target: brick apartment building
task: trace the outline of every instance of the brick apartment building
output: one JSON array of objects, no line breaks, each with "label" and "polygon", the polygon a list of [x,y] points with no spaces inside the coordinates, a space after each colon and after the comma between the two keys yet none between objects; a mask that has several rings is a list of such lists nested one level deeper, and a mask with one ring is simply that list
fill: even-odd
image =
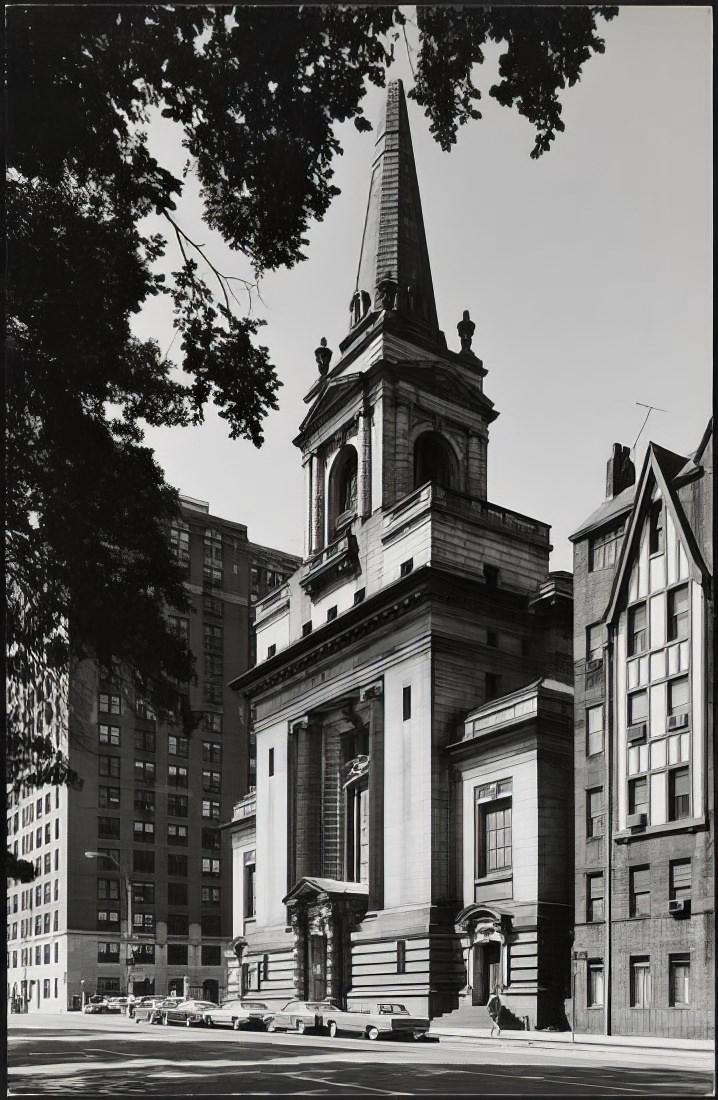
[{"label": "brick apartment building", "polygon": [[83,994],[195,991],[214,1000],[226,984],[224,951],[230,936],[232,906],[229,862],[219,826],[251,783],[250,748],[237,698],[225,685],[249,666],[253,649],[253,602],[295,570],[296,558],[249,542],[246,526],[211,515],[207,503],[182,497],[182,518],[170,533],[176,556],[185,568],[191,613],[174,617],[175,626],[187,636],[196,660],[196,680],[187,686],[188,705],[200,720],[188,737],[181,726],[158,723],[124,668],[103,669],[94,661],[81,661],[63,681],[40,675],[21,702],[28,727],[59,737],[72,767],[83,779],[82,789],[48,787],[8,798],[8,843],[19,856],[35,863],[37,874],[33,884],[12,884],[8,898],[8,999],[17,1010],[63,1012],[81,1005]]},{"label": "brick apartment building", "polygon": [[714,787],[712,530],[712,421],[694,455],[685,458],[650,443],[638,484],[627,449],[616,444],[608,468],[607,498],[572,537],[574,543],[575,771],[575,871],[574,1011],[576,1031],[711,1039],[714,1028]]},{"label": "brick apartment building", "polygon": [[325,340],[316,350],[318,377],[306,398],[310,406],[296,439],[306,474],[305,560],[294,575],[257,605],[257,665],[233,684],[252,707],[257,756],[256,791],[238,802],[229,831],[234,861],[236,966],[230,978],[234,989],[260,991],[263,1000],[329,996],[358,1007],[379,998],[400,1001],[419,1013],[467,1012],[483,1027],[490,984],[499,980],[516,1021],[560,1023],[569,979],[569,928],[572,912],[572,750],[571,577],[549,573],[549,526],[487,501],[488,428],[498,415],[484,391],[485,368],[471,348],[473,325],[467,313],[458,325],[461,351],[450,350],[438,323],[407,112],[400,81],[388,85],[386,114],[378,129],[361,255],[346,337],[334,364]]}]

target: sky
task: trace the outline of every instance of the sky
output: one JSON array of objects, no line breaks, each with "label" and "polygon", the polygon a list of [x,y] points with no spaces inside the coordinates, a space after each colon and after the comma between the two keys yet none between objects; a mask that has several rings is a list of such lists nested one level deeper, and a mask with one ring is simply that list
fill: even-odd
[{"label": "sky", "polygon": [[[551,569],[572,569],[570,535],[605,497],[606,464],[614,441],[633,447],[638,471],[650,439],[682,454],[695,452],[712,411],[712,14],[709,6],[627,7],[611,22],[598,21],[607,51],[591,57],[578,84],[561,93],[565,129],[548,153],[532,161],[533,129],[516,111],[501,107],[486,94],[496,76],[496,50],[488,51],[478,75],[484,118],[461,128],[457,146],[445,154],[433,140],[422,111],[410,100],[408,107],[439,320],[450,348],[460,350],[456,326],[466,308],[477,326],[472,345],[488,370],[483,389],[500,414],[489,430],[488,500],[552,525]],[[345,154],[335,161],[335,183],[341,190],[325,218],[311,227],[305,263],[265,276],[252,312],[268,322],[260,334],[282,379],[278,409],[265,420],[263,447],[227,439],[225,424],[211,412],[200,428],[147,429],[146,437],[169,481],[183,493],[209,502],[213,514],[245,524],[251,541],[302,555],[304,494],[300,452],[291,443],[308,408],[302,399],[317,377],[314,350],[322,336],[335,351],[347,333],[376,134],[359,134],[350,123],[337,129]],[[182,225],[224,273],[252,278],[250,266],[201,223],[201,203],[190,172],[187,195],[176,211]],[[173,335],[167,309],[153,300],[134,325],[139,336],[155,336],[170,355]],[[161,161],[180,172],[186,156],[170,123],[156,119],[150,131]],[[388,75],[412,86],[411,54],[403,47]],[[363,103],[366,117],[377,123],[385,92],[371,87]]]}]

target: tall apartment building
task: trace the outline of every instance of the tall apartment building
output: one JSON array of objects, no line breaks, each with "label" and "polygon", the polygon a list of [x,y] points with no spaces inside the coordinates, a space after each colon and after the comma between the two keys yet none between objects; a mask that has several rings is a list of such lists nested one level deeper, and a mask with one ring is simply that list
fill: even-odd
[{"label": "tall apartment building", "polygon": [[650,443],[638,484],[627,449],[616,444],[608,468],[607,498],[574,535],[575,773],[576,777],[575,870],[574,1012],[576,1031],[692,1038],[712,1038],[714,1023],[714,789],[712,531],[712,422],[695,454],[687,458]]},{"label": "tall apartment building", "polygon": [[185,569],[191,612],[173,617],[175,626],[186,635],[196,659],[196,677],[187,687],[187,703],[198,721],[188,736],[183,726],[158,722],[147,702],[137,692],[130,672],[118,665],[108,670],[89,660],[78,663],[64,681],[41,675],[22,701],[27,728],[58,734],[71,766],[83,779],[82,789],[48,787],[9,797],[8,842],[18,855],[34,862],[37,874],[33,884],[14,884],[8,895],[8,997],[17,1010],[62,1012],[80,1006],[84,993],[192,991],[215,1000],[224,987],[224,950],[231,931],[230,863],[219,826],[250,783],[249,747],[243,716],[227,683],[248,668],[253,647],[253,599],[284,579],[297,567],[293,556],[249,543],[246,526],[211,515],[207,503],[182,497],[182,519],[170,532],[176,555]]}]

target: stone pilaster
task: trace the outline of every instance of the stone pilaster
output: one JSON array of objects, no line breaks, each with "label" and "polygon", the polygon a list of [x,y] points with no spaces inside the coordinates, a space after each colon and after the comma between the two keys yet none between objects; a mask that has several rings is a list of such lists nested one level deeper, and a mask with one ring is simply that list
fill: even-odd
[{"label": "stone pilaster", "polygon": [[383,862],[384,840],[384,714],[383,681],[379,680],[361,689],[359,701],[368,703],[369,749],[370,764],[368,785],[369,795],[369,910],[377,910],[383,908],[384,900],[384,871]]},{"label": "stone pilaster", "polygon": [[365,406],[359,415],[359,425],[358,438],[359,444],[358,467],[358,511],[360,518],[365,518],[372,514],[372,465],[371,442],[372,410],[369,406]]},{"label": "stone pilaster", "polygon": [[312,455],[306,455],[303,459],[305,498],[304,544],[303,550],[305,559],[312,554],[313,512],[312,461]]},{"label": "stone pilaster", "polygon": [[312,527],[311,554],[317,554],[324,547],[324,458],[315,452],[312,456]]}]

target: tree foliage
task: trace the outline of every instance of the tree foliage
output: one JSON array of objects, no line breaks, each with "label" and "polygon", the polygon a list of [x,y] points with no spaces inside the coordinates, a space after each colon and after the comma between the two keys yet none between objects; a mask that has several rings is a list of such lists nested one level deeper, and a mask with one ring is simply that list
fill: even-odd
[{"label": "tree foliage", "polygon": [[[226,421],[229,436],[261,444],[263,418],[276,407],[279,378],[259,337],[260,327],[235,294],[242,281],[218,270],[187,235],[176,212],[186,181],[159,162],[148,134],[153,109],[181,126],[187,155],[200,183],[206,223],[252,262],[255,275],[303,260],[309,222],[323,217],[334,195],[332,161],[342,150],[334,126],[347,120],[369,130],[361,105],[367,82],[382,86],[409,9],[370,6],[228,7],[144,5],[9,7],[7,14],[7,203],[8,225],[7,524],[9,675],[29,685],[38,665],[61,669],[71,657],[117,658],[137,669],[157,705],[169,704],[175,685],[191,675],[191,654],[166,623],[165,609],[187,607],[183,579],[166,537],[180,503],[143,440],[143,425],[183,426],[201,423],[209,405]],[[538,131],[533,155],[540,155],[562,128],[558,90],[576,81],[589,54],[604,49],[595,32],[596,15],[612,18],[615,8],[420,8],[420,42],[414,97],[427,111],[432,131],[445,149],[456,140],[457,126],[480,116],[471,72],[488,40],[507,43],[493,97],[523,113]],[[171,300],[177,336],[173,362],[153,340],[135,337],[131,319],[155,297]],[[9,731],[10,758],[23,759],[29,733],[18,723]],[[149,233],[144,224],[149,213],[164,219],[164,233]],[[177,257],[172,275],[159,274],[158,263],[172,251]]]}]

